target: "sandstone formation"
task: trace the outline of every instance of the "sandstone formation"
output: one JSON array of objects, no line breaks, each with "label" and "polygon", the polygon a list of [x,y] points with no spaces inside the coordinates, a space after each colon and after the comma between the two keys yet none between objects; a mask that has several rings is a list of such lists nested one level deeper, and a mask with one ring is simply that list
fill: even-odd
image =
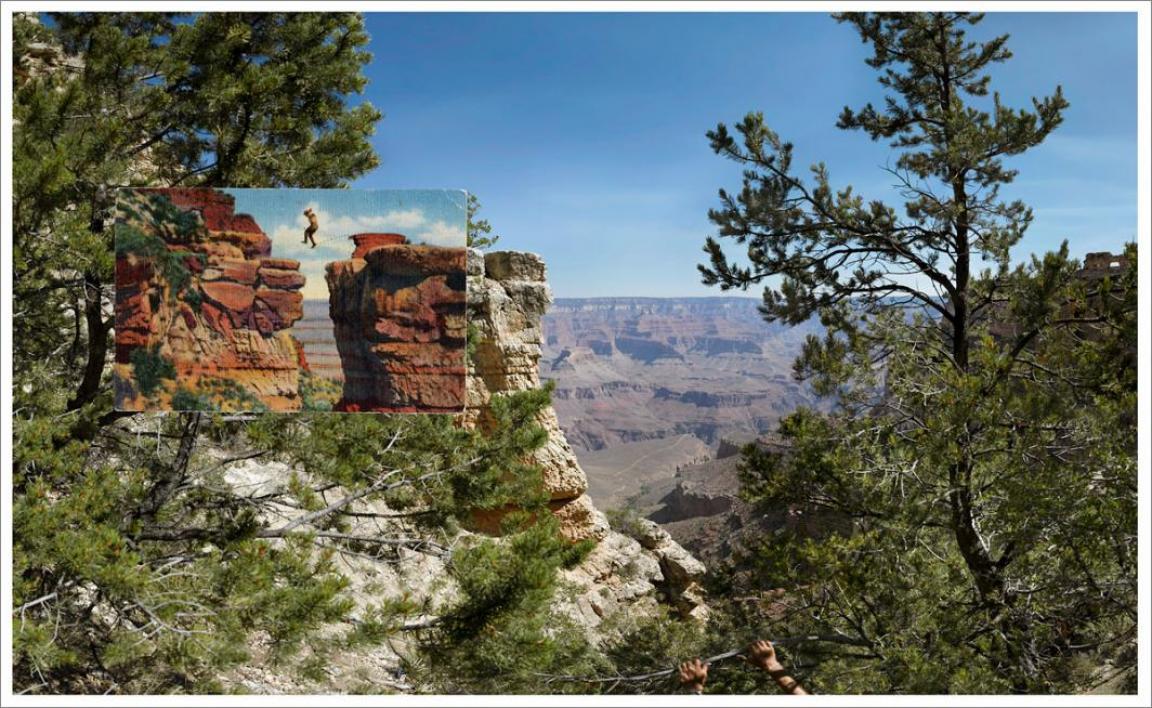
[{"label": "sandstone formation", "polygon": [[[181,390],[200,400],[199,405],[237,411],[261,404],[272,410],[288,411],[300,409],[299,382],[302,353],[287,330],[302,316],[304,278],[296,260],[271,258],[271,241],[250,215],[234,213],[234,197],[210,188],[160,190],[140,189],[120,195],[116,271],[116,404],[121,411],[171,408],[174,394]],[[159,357],[173,367],[175,375],[155,391],[142,391],[133,359],[141,349]],[[190,399],[176,400],[177,407]]]},{"label": "sandstone formation", "polygon": [[[550,406],[539,412],[537,421],[548,433],[548,440],[531,458],[544,471],[544,483],[551,497],[550,507],[560,520],[562,532],[571,540],[593,539],[598,543],[582,564],[563,573],[573,591],[567,605],[569,613],[591,631],[620,611],[641,615],[663,601],[676,607],[684,615],[702,619],[707,615],[699,583],[706,569],[686,551],[649,521],[637,540],[612,529],[586,493],[587,479],[558,422],[554,409]],[[484,255],[471,248],[468,253],[468,315],[474,347],[468,370],[468,406],[464,422],[484,429],[492,424],[488,406],[492,397],[540,387],[541,319],[552,300],[543,261],[533,253],[495,252]],[[498,531],[500,514],[493,514],[477,520],[478,530],[490,533]]]},{"label": "sandstone formation", "polygon": [[357,234],[353,259],[327,263],[326,276],[330,294],[329,307],[344,376],[343,396],[334,409],[344,411],[459,413],[464,405],[465,348],[467,332],[465,316],[465,249],[407,244],[399,234]]},{"label": "sandstone formation", "polygon": [[401,245],[407,243],[407,239],[403,234],[393,233],[361,233],[350,236],[356,246],[352,256],[353,259],[361,259],[365,257],[367,253],[377,247],[387,245]]},{"label": "sandstone formation", "polygon": [[[495,252],[485,255],[470,249],[468,256],[468,311],[473,337],[471,358],[468,363],[468,408],[465,421],[484,430],[492,427],[488,404],[493,396],[538,388],[542,337],[541,318],[552,300],[542,260],[534,254],[515,252]],[[553,511],[561,520],[565,534],[571,539],[602,538],[608,531],[606,520],[594,508],[586,495],[587,481],[551,407],[540,412],[537,422],[549,433],[548,442],[534,454],[533,460],[543,469]],[[481,521],[491,531],[498,527],[499,517],[494,515]]]}]

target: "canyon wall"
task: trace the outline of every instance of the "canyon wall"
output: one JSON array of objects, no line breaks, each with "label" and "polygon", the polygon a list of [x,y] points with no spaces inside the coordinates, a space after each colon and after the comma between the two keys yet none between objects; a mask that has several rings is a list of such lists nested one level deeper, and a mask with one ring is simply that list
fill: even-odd
[{"label": "canyon wall", "polygon": [[[541,468],[564,534],[571,540],[591,540],[595,545],[580,564],[562,571],[562,582],[554,600],[558,611],[570,617],[595,644],[634,628],[636,622],[665,606],[692,620],[705,621],[709,612],[700,585],[706,570],[699,561],[651,521],[638,520],[627,534],[612,529],[584,492],[588,482],[550,406],[539,413],[537,422],[548,431],[547,444],[532,455]],[[540,386],[541,318],[551,301],[544,262],[535,254],[512,252],[483,253],[470,248],[467,253],[467,316],[473,348],[467,367],[467,408],[460,422],[483,429],[493,424],[489,406],[494,397]],[[417,656],[405,636],[372,648],[334,647],[324,657],[328,670],[323,679],[312,681],[268,662],[255,661],[225,677],[224,682],[254,693],[321,693],[347,690],[353,677],[366,670],[392,689],[407,693],[405,667]],[[349,568],[350,594],[362,607],[400,598],[435,608],[454,597],[456,589],[447,571],[448,558],[415,550],[398,549],[398,561],[377,561],[364,554],[342,560]],[[269,486],[284,485],[291,474],[286,466],[246,460],[229,467],[229,481],[260,494]],[[453,547],[477,533],[498,533],[498,514],[478,522],[446,545]],[[389,513],[381,503],[370,510]]]},{"label": "canyon wall", "polygon": [[[484,430],[492,426],[488,405],[493,396],[540,387],[539,367],[542,341],[541,318],[552,301],[543,261],[535,254],[516,252],[495,252],[485,255],[470,249],[468,260],[468,312],[473,338],[473,352],[468,364],[468,399],[467,422]],[[571,539],[602,538],[608,531],[607,522],[586,496],[587,480],[559,425],[554,409],[550,406],[540,412],[537,422],[549,433],[548,442],[534,454],[533,460],[544,470],[546,486],[551,496],[550,507],[560,520],[565,534]],[[483,527],[494,531],[500,522],[497,514],[480,522]]]},{"label": "canyon wall", "polygon": [[[791,365],[807,334],[817,331],[814,323],[792,328],[765,323],[758,310],[759,300],[746,297],[683,298],[560,298],[544,318],[544,355],[541,375],[556,382],[555,400],[558,415],[572,445],[581,453],[610,449],[646,441],[690,435],[712,448],[725,436],[751,439],[775,429],[779,417],[799,404],[814,402],[806,389],[791,378]],[[629,453],[625,449],[619,461],[627,460]]]},{"label": "canyon wall", "polygon": [[[250,215],[234,213],[234,197],[214,189],[190,188],[165,190],[125,190],[120,196],[117,221],[115,379],[116,405],[119,410],[156,410],[191,407],[242,410],[263,407],[279,411],[300,410],[299,374],[303,353],[287,330],[302,316],[304,276],[299,272],[299,261],[271,257],[271,241]],[[148,367],[167,374],[161,382],[149,381]]]}]

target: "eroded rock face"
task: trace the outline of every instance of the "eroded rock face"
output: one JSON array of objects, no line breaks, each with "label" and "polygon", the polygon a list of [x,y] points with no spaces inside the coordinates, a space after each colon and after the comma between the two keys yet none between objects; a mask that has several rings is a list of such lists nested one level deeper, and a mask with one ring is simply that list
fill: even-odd
[{"label": "eroded rock face", "polygon": [[[535,254],[516,252],[496,252],[485,255],[470,249],[468,256],[468,314],[474,337],[472,358],[469,362],[467,423],[486,431],[494,425],[488,405],[493,396],[538,388],[540,384],[538,363],[541,355],[541,318],[552,299],[546,280],[544,262]],[[585,495],[587,480],[559,426],[554,410],[549,406],[538,414],[537,423],[548,432],[548,442],[534,453],[533,459],[544,471],[544,480],[551,497],[552,510],[561,520],[564,533],[571,539],[603,538],[608,531],[608,524]],[[484,525],[498,528],[498,515],[493,515]]]},{"label": "eroded rock face", "polygon": [[464,404],[465,347],[467,332],[465,313],[465,249],[392,243],[395,234],[360,234],[390,238],[360,239],[356,252],[364,256],[326,264],[326,278],[330,292],[329,307],[344,375],[343,397],[334,409],[345,411],[460,413]]},{"label": "eroded rock face", "polygon": [[[164,259],[128,249],[118,253],[116,264],[116,321],[117,407],[126,411],[168,407],[177,388],[208,397],[207,402],[226,409],[241,409],[259,403],[273,410],[288,411],[300,409],[299,374],[302,351],[287,331],[302,315],[304,276],[299,273],[299,261],[271,258],[271,241],[249,214],[234,214],[234,197],[207,187],[169,190],[135,190],[121,195],[123,225],[139,231],[143,238],[160,239],[169,256]],[[154,352],[172,365],[176,374],[174,381],[153,393],[151,403],[133,385],[132,352],[142,347]],[[181,223],[156,219],[166,202]],[[220,392],[240,392],[240,401],[216,396]]]},{"label": "eroded rock face", "polygon": [[707,571],[706,567],[689,552],[672,539],[669,533],[650,520],[640,519],[637,525],[636,539],[642,547],[650,551],[658,558],[662,576],[662,588],[683,614],[705,620],[707,616],[707,608],[703,603],[703,590],[701,584]]},{"label": "eroded rock face", "polygon": [[[563,534],[573,541],[591,539],[598,543],[582,564],[564,572],[564,578],[572,591],[566,602],[567,611],[594,635],[605,620],[621,611],[638,616],[664,602],[677,608],[683,615],[705,620],[707,609],[699,583],[705,567],[653,523],[648,531],[650,542],[646,544],[611,529],[586,493],[587,479],[550,406],[540,412],[536,421],[548,432],[548,442],[533,454],[532,460],[543,469],[545,485],[551,497],[550,508],[559,519]],[[468,318],[475,338],[468,371],[468,406],[465,423],[485,429],[493,425],[488,406],[494,396],[540,387],[541,319],[551,301],[544,261],[532,253],[496,252],[485,255],[470,249],[468,253]],[[495,512],[477,520],[477,531],[497,533],[501,515]]]},{"label": "eroded rock face", "polygon": [[[568,538],[595,540],[594,547],[579,565],[562,571],[554,600],[557,610],[572,619],[597,644],[634,628],[637,621],[656,612],[662,605],[671,606],[687,618],[704,621],[708,614],[700,586],[705,567],[657,526],[641,521],[629,536],[612,529],[587,495],[584,474],[550,407],[541,412],[538,421],[548,432],[548,443],[532,457],[544,470],[544,479],[553,501],[549,505]],[[484,255],[470,248],[467,254],[468,312],[476,353],[468,362],[467,409],[461,419],[464,426],[490,426],[489,404],[493,397],[539,386],[540,318],[551,300],[542,259],[530,253],[500,252]],[[374,606],[389,599],[401,599],[436,608],[457,598],[458,587],[447,571],[445,559],[400,548],[397,561],[374,561],[365,555],[348,558],[350,593],[358,607]],[[335,648],[324,659],[332,669],[324,685],[301,684],[299,679],[258,660],[224,678],[257,693],[296,692],[324,693],[344,689],[343,676],[368,668],[382,681],[403,680],[403,666],[416,654],[410,645],[398,640],[373,649]],[[289,475],[283,469],[268,469],[265,462],[237,462],[228,477],[253,495],[284,484]],[[477,534],[498,535],[500,514],[495,514],[460,532],[446,545],[457,549],[473,542]],[[333,263],[328,276],[351,277],[368,265],[363,258]],[[349,532],[379,533],[366,518],[353,520]],[[392,512],[382,502],[363,508],[378,513]],[[385,683],[404,693],[410,689],[404,685]]]},{"label": "eroded rock face", "polygon": [[584,628],[593,641],[615,632],[625,631],[636,620],[652,613],[661,605],[670,606],[686,619],[704,622],[708,621],[709,611],[701,585],[706,571],[703,565],[652,522],[642,522],[636,538],[614,531],[609,532],[580,564],[562,572],[562,578],[573,591],[560,605]]}]

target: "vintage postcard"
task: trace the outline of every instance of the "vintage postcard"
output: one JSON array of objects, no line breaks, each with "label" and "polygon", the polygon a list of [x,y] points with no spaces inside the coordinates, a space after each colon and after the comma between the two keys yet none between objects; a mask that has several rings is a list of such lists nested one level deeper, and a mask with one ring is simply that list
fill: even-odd
[{"label": "vintage postcard", "polygon": [[464,409],[466,323],[465,319],[466,193],[456,190],[383,190],[144,188],[119,191],[115,231],[116,264],[115,397],[118,411],[302,411],[453,413]]}]

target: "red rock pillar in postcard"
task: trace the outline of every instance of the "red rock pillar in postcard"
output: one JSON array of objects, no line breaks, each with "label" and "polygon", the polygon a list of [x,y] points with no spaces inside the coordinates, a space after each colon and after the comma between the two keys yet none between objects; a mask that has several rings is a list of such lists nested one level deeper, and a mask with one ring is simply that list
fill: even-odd
[{"label": "red rock pillar in postcard", "polygon": [[358,234],[353,237],[359,257],[327,264],[326,277],[330,293],[330,311],[345,379],[342,398],[335,409],[347,411],[420,412],[461,412],[465,398],[465,349],[467,325],[465,319],[465,249],[407,244],[400,234]]}]

